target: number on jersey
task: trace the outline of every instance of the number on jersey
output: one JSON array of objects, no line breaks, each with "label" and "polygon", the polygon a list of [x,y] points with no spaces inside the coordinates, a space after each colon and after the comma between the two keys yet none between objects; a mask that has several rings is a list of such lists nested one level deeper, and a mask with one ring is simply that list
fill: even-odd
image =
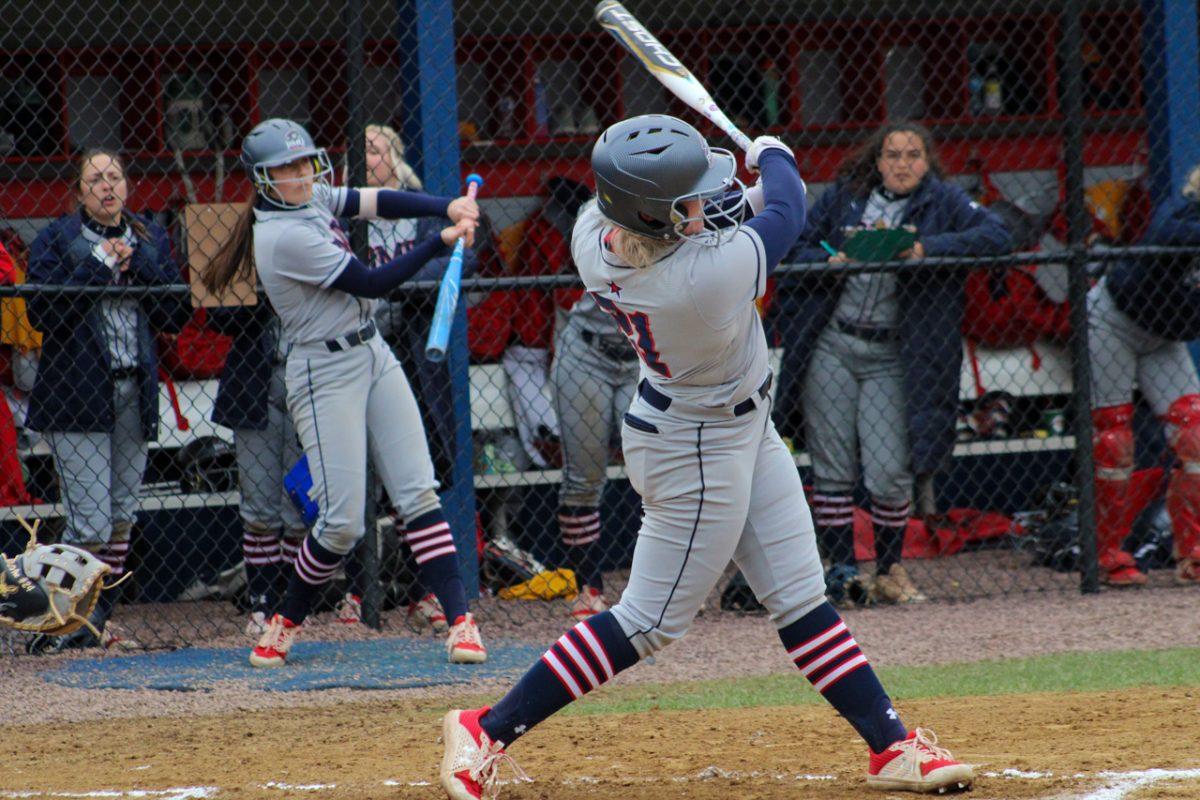
[{"label": "number on jersey", "polygon": [[641,312],[628,313],[621,309],[611,300],[592,291],[594,298],[600,308],[614,318],[619,328],[630,340],[646,366],[665,377],[670,378],[671,372],[668,366],[661,361],[650,327],[650,321],[646,314]]}]

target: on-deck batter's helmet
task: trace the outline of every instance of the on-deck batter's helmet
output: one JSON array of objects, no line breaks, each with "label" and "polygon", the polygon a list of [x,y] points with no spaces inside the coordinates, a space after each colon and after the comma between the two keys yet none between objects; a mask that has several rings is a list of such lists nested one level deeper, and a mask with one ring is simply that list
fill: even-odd
[{"label": "on-deck batter's helmet", "polygon": [[245,138],[242,145],[241,162],[251,176],[257,191],[270,203],[280,208],[293,209],[304,206],[283,202],[276,188],[277,184],[291,181],[277,181],[272,179],[269,172],[270,168],[284,165],[306,158],[312,159],[314,164],[313,180],[330,182],[333,174],[333,168],[325,148],[317,147],[309,133],[299,124],[290,120],[273,118],[256,125]]},{"label": "on-deck batter's helmet", "polygon": [[[601,134],[593,149],[592,166],[596,180],[598,205],[604,216],[620,227],[635,233],[662,240],[688,238],[708,244],[718,243],[711,231],[739,225],[745,204],[744,187],[736,177],[737,161],[729,150],[712,148],[693,126],[673,116],[652,114],[626,119],[611,126]],[[702,212],[707,234],[698,238],[683,234],[689,220],[679,203],[689,199],[709,200],[735,187],[742,190],[740,199],[724,209],[713,203],[705,203]]]}]

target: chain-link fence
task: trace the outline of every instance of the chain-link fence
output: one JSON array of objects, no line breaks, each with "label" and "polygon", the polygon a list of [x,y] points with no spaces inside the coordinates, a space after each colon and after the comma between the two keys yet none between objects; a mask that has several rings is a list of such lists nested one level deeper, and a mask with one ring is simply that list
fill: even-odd
[{"label": "chain-link fence", "polygon": [[[482,618],[582,614],[620,594],[641,517],[620,453],[622,416],[645,377],[667,393],[650,329],[613,298],[583,294],[569,248],[573,222],[595,188],[588,157],[599,132],[628,115],[668,112],[695,124],[717,145],[729,144],[593,22],[591,4],[411,0],[251,5],[228,0],[37,4],[6,0],[0,37],[0,336],[6,404],[0,404],[0,546],[11,555],[26,542],[21,520],[40,520],[42,536],[82,546],[131,579],[101,601],[98,623],[120,602],[106,634],[154,648],[236,635],[279,603],[299,552],[303,580],[323,585],[313,609],[377,626],[381,611],[407,606],[412,624],[437,616],[430,569],[452,536],[462,574]],[[1190,345],[1198,329],[1194,247],[1200,244],[1200,179],[1188,175],[1196,155],[1196,6],[1169,1],[987,5],[966,1],[637,4],[629,8],[695,74],[742,131],[779,136],[794,149],[810,198],[806,230],[757,300],[769,346],[771,411],[805,483],[832,596],[841,602],[911,602],[1121,584],[1196,582],[1200,386]],[[267,252],[256,233],[256,257],[302,288],[279,290],[242,273],[236,300],[203,284],[245,219],[308,219],[370,267],[385,267],[452,223],[436,216],[366,221],[366,199],[318,189],[321,211],[287,209],[284,173],[250,174],[239,160],[242,139],[258,122],[279,117],[299,122],[332,157],[328,183],[459,196],[465,172],[481,172],[483,223],[464,261],[463,290],[444,363],[424,356],[446,250],[380,302],[356,300],[298,226]],[[342,379],[303,374],[296,350],[313,345],[352,359],[391,350],[412,387],[418,419],[401,384],[367,370]],[[427,440],[449,535],[423,499],[418,420]],[[330,550],[303,546],[315,513],[348,517]],[[730,570],[710,602],[728,610],[754,608],[754,595]],[[364,538],[339,567],[331,561],[363,527]],[[348,318],[341,331],[303,338]],[[338,311],[316,299],[342,293]]]}]

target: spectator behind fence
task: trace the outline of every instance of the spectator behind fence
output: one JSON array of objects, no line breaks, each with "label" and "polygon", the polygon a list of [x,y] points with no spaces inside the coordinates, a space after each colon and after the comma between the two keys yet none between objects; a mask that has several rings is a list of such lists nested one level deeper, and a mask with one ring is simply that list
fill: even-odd
[{"label": "spectator behind fence", "polygon": [[[804,233],[789,261],[826,261],[835,266],[850,262],[842,250],[846,226],[916,226],[916,242],[899,256],[913,263],[897,271],[847,275],[835,272],[780,281],[779,311],[787,345],[782,366],[778,415],[795,430],[801,418],[813,467],[813,508],[819,539],[831,566],[827,584],[834,599],[866,593],[880,602],[905,603],[926,599],[900,564],[915,475],[931,474],[943,464],[954,444],[962,350],[960,334],[964,300],[964,271],[922,269],[919,262],[926,256],[992,255],[1008,251],[1011,237],[998,217],[972,201],[961,188],[946,182],[928,130],[914,123],[890,123],[877,131],[840,166],[837,182],[825,191],[809,215]],[[873,582],[859,579],[853,536],[853,493],[858,477],[860,455],[875,531],[876,576]],[[838,251],[828,256],[823,241]]]},{"label": "spectator behind fence", "polygon": [[[16,424],[6,394],[0,401],[0,505],[7,506],[30,503],[32,499],[27,492],[18,451],[18,438]],[[17,282],[18,267],[0,239],[0,285],[11,285]],[[17,355],[17,343],[7,340],[0,324],[0,358],[5,364],[4,373],[15,373],[14,361]],[[0,303],[11,303],[13,298],[4,298]],[[9,376],[5,376],[5,384],[9,383]],[[5,386],[3,391],[8,392],[9,388]]]},{"label": "spectator behind fence", "polygon": [[[95,553],[119,577],[124,574],[149,442],[157,439],[159,412],[158,366],[152,331],[178,332],[191,313],[183,297],[81,294],[71,290],[77,287],[137,287],[175,284],[181,280],[163,227],[126,209],[130,185],[120,158],[111,151],[93,148],[78,158],[74,190],[79,210],[61,217],[40,233],[32,246],[28,282],[49,287],[28,299],[29,321],[44,334],[43,348],[31,397],[27,425],[45,434],[53,453],[66,520],[64,541]],[[86,627],[65,637],[32,639],[29,649],[39,651],[100,645],[94,634]],[[90,618],[94,626],[104,633],[117,593],[104,592]],[[110,628],[104,636],[106,645],[115,635]]]},{"label": "spectator behind fence", "polygon": [[213,329],[233,338],[221,375],[211,421],[233,430],[240,497],[240,514],[243,524],[242,547],[250,606],[247,635],[261,636],[282,594],[289,571],[308,529],[284,488],[283,477],[303,454],[286,404],[285,345],[281,338],[279,321],[268,302],[251,306],[208,309],[207,324]]},{"label": "spectator behind fence", "polygon": [[[1136,585],[1147,581],[1130,554],[1121,548],[1137,513],[1131,489],[1134,462],[1133,391],[1135,383],[1155,414],[1165,422],[1168,441],[1176,457],[1166,496],[1173,536],[1177,583],[1200,585],[1200,379],[1185,342],[1200,338],[1200,291],[1196,284],[1196,258],[1187,255],[1117,262],[1088,295],[1088,314],[1096,479],[1096,522],[1101,580],[1113,586]],[[1147,245],[1200,246],[1200,167],[1194,167],[1181,196],[1168,202],[1156,212],[1142,242]]]}]

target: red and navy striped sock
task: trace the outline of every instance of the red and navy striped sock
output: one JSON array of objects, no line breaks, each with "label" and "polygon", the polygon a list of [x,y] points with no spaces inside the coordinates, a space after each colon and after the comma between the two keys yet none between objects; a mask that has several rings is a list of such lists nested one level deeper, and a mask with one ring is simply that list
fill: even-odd
[{"label": "red and navy striped sock", "polygon": [[329,550],[316,541],[314,535],[310,534],[304,540],[295,559],[295,567],[290,579],[285,597],[278,611],[288,620],[298,625],[303,623],[311,611],[313,601],[322,588],[333,576],[344,557]]},{"label": "red and navy striped sock", "polygon": [[574,570],[580,584],[603,590],[603,582],[602,573],[599,567],[599,548],[598,544],[601,534],[601,520],[598,508],[588,507],[562,506],[558,513],[558,521],[565,550],[567,564]]},{"label": "red and navy striped sock", "polygon": [[828,492],[815,492],[813,496],[813,518],[823,555],[829,559],[833,565],[845,564],[850,565],[856,564],[853,537],[853,515],[854,509],[852,496],[848,493]]},{"label": "red and navy striped sock", "polygon": [[605,611],[579,623],[562,635],[503,698],[480,721],[492,740],[510,744],[530,729],[570,703],[611,680],[614,675],[637,663],[639,656],[611,612]]},{"label": "red and navy striped sock", "polygon": [[873,751],[877,753],[906,736],[907,732],[889,698],[849,630],[833,606],[825,602],[799,620],[780,630],[779,635],[789,655],[801,672],[837,711],[852,725]]},{"label": "red and navy striped sock", "polygon": [[406,521],[402,530],[418,566],[420,583],[435,595],[441,604],[447,619],[451,624],[469,610],[452,533],[441,508],[439,508]]},{"label": "red and navy striped sock", "polygon": [[273,593],[278,582],[278,574],[282,560],[279,532],[268,529],[246,526],[243,532],[242,547],[248,592],[251,597],[251,602],[257,611],[259,606],[270,607]]}]

